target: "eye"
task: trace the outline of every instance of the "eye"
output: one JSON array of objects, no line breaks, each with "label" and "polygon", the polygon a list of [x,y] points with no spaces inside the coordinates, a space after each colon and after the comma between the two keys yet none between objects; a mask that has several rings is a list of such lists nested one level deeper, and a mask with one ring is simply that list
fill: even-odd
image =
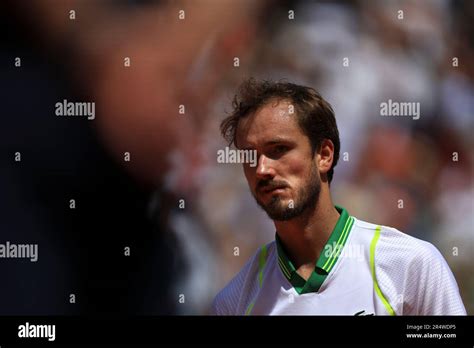
[{"label": "eye", "polygon": [[275,151],[278,153],[283,153],[287,151],[288,149],[288,147],[284,145],[278,145],[277,147],[276,145]]},{"label": "eye", "polygon": [[280,156],[284,154],[289,150],[288,146],[284,145],[275,145],[277,146],[273,147],[272,152],[271,150],[272,156]]}]

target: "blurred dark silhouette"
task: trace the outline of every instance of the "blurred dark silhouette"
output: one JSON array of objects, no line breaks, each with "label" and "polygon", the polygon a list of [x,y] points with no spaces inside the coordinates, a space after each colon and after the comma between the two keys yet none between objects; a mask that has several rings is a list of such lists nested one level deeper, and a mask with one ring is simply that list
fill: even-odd
[{"label": "blurred dark silhouette", "polygon": [[[39,258],[36,263],[25,260],[0,260],[0,315],[100,314],[177,314],[178,295],[172,287],[176,279],[185,275],[185,263],[168,219],[169,212],[177,203],[177,199],[162,183],[169,166],[168,157],[176,148],[195,160],[194,146],[199,140],[199,127],[214,92],[225,78],[223,72],[236,54],[249,44],[259,6],[247,0],[238,2],[184,1],[178,3],[143,1],[33,1],[2,1],[1,10],[1,80],[2,110],[0,180],[0,242],[38,243]],[[55,117],[54,104],[63,100],[96,102],[96,119]],[[184,195],[192,190],[184,177],[179,183]],[[213,59],[204,66],[195,61],[204,54]],[[178,116],[179,104],[186,104],[186,116]],[[186,9],[186,21],[178,21],[180,8]],[[15,152],[21,153],[21,162],[14,162]],[[130,67],[124,67],[124,57],[130,57]],[[21,68],[14,65],[16,56],[21,58]],[[130,162],[124,161],[124,152],[130,152]],[[75,209],[70,209],[70,199],[75,199]],[[125,255],[125,247],[130,247],[130,256]],[[75,11],[74,19],[69,18],[71,9]],[[76,303],[70,303],[72,293]]]}]

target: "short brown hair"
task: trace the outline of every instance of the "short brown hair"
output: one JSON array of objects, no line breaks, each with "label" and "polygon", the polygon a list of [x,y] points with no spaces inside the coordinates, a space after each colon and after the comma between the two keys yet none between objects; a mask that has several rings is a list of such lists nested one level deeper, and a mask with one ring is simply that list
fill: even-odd
[{"label": "short brown hair", "polygon": [[314,154],[320,147],[323,140],[327,139],[331,140],[334,145],[334,156],[331,168],[327,174],[329,184],[332,180],[334,169],[339,159],[340,145],[339,134],[335,118],[334,112],[330,104],[325,100],[321,96],[317,91],[312,88],[298,85],[286,82],[260,81],[250,78],[241,84],[232,102],[232,111],[229,116],[224,119],[220,126],[221,133],[230,145],[235,144],[236,136],[236,132],[240,119],[256,111],[273,99],[284,100],[289,100],[294,106],[296,113],[298,124],[305,135],[309,138],[312,148]]}]

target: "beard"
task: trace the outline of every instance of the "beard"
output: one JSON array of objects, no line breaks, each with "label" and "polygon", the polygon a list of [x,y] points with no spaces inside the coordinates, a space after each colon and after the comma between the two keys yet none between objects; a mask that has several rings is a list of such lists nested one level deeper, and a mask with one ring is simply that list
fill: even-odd
[{"label": "beard", "polygon": [[[266,204],[258,199],[256,194],[253,194],[257,203],[267,214],[273,221],[287,221],[295,218],[301,215],[307,211],[315,208],[318,202],[321,189],[321,183],[316,170],[316,166],[312,165],[310,175],[308,179],[303,186],[298,189],[295,197],[291,203],[291,200],[282,199],[279,195],[273,195],[269,203]],[[265,184],[272,186],[272,183],[262,182],[262,184],[257,186],[266,186]]]}]

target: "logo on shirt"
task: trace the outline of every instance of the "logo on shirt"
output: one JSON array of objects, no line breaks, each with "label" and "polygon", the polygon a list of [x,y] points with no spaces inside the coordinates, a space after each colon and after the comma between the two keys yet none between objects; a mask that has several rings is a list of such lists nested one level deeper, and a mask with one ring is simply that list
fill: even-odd
[{"label": "logo on shirt", "polygon": [[361,310],[363,311],[360,311],[354,314],[354,316],[374,316],[374,313],[365,313],[365,310]]}]

